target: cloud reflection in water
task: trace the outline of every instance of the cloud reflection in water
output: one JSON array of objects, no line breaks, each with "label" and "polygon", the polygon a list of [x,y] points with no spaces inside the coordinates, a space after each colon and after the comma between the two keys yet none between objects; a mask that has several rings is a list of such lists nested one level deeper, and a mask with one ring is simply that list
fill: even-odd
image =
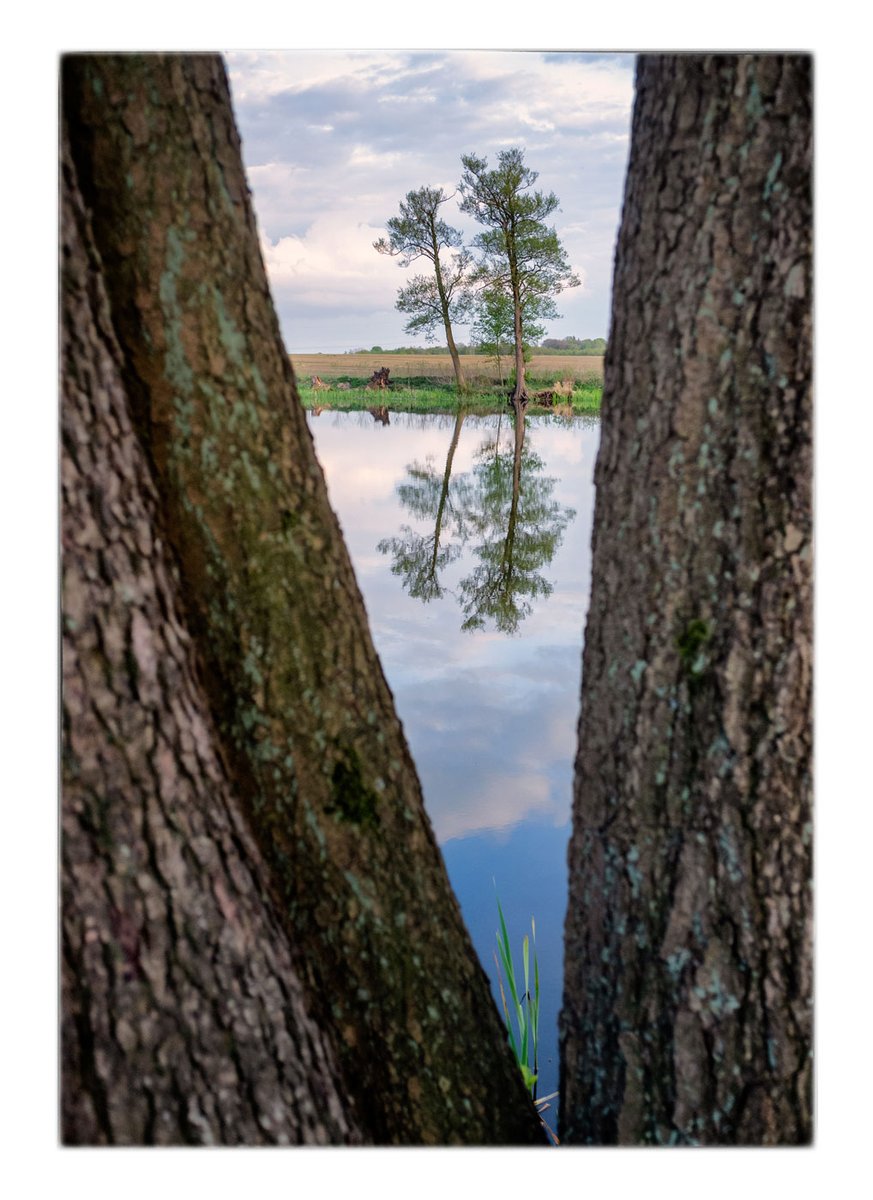
[{"label": "cloud reflection in water", "polygon": [[[334,507],[349,547],[378,649],[421,778],[428,810],[440,843],[484,831],[508,831],[529,818],[560,827],[568,821],[578,705],[582,637],[589,584],[593,465],[599,434],[598,424],[528,418],[524,447],[534,494],[529,507],[535,518],[545,514],[551,559],[532,568],[546,586],[522,598],[529,610],[510,624],[515,637],[495,629],[493,612],[483,628],[462,629],[458,604],[463,582],[482,567],[482,529],[499,568],[503,547],[496,517],[511,505],[513,436],[510,418],[468,418],[459,426],[453,418],[393,414],[388,427],[351,415],[324,412],[310,422]],[[456,548],[439,563],[438,582],[425,604],[410,594],[403,572],[391,574],[392,552],[379,553],[378,546],[397,538],[420,539],[425,563],[433,560],[434,519],[439,507],[447,459],[456,434],[450,477],[460,482],[451,513],[444,499],[440,540]],[[482,479],[483,446],[494,445],[500,420],[505,451],[490,481]],[[421,503],[409,503],[410,463],[429,468],[411,481]],[[530,520],[531,538],[543,532]],[[521,500],[526,486],[523,461]]]},{"label": "cloud reflection in water", "polygon": [[[484,628],[462,629],[461,582],[477,569],[475,529],[464,541],[465,522],[473,521],[459,494],[454,517],[444,502],[437,548],[456,545],[428,579],[435,548],[433,537],[449,453],[452,477],[474,478],[483,442],[495,442],[499,418],[467,418],[459,428],[454,419],[393,414],[387,427],[370,418],[324,412],[310,424],[365,601],[375,641],[422,783],[425,800],[464,919],[499,1006],[494,960],[497,892],[516,948],[535,915],[541,991],[539,1095],[553,1094],[558,1088],[558,1012],[562,990],[562,937],[567,894],[566,864],[584,623],[589,589],[594,464],[600,423],[564,423],[529,417],[525,444],[539,477],[554,480],[545,499],[545,516],[574,512],[561,526],[549,561],[535,567],[548,585],[533,595],[512,636],[498,629],[490,612]],[[403,571],[391,573],[392,551],[379,553],[378,544],[400,536],[419,554],[419,580],[428,602],[415,598]],[[502,530],[489,518],[485,532],[500,567]],[[507,502],[505,471],[493,491],[492,516]],[[414,462],[423,469],[412,481],[413,504],[400,502]],[[512,446],[512,426],[505,416],[500,426]]]}]

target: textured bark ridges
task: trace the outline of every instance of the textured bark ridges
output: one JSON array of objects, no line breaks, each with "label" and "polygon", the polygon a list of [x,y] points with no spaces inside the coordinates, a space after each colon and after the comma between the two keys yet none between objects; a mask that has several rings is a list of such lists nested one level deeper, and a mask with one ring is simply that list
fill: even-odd
[{"label": "textured bark ridges", "polygon": [[223,66],[216,56],[76,56],[63,60],[63,95],[77,177],[92,219],[132,419],[154,476],[164,534],[180,569],[180,594],[228,770],[264,857],[314,1020],[330,1034],[365,1137],[378,1142],[478,1143],[539,1141],[542,1135],[465,929],[423,806],[419,784],[368,629],[363,605],[317,460],[269,294]]},{"label": "textured bark ridges", "polygon": [[806,56],[643,56],[638,65],[630,163],[616,261],[611,332],[606,363],[593,547],[593,588],[586,635],[572,838],[562,1037],[562,1125],[566,1141],[589,1143],[804,1143],[811,1138],[811,65]]},{"label": "textured bark ridges", "polygon": [[157,530],[157,499],[130,419],[98,264],[70,161],[63,161],[62,495],[63,505],[63,791],[62,1136],[67,1143],[114,1144],[361,1142],[328,1040],[309,1018],[286,936],[261,881],[267,870],[234,801],[176,598],[177,578]]}]

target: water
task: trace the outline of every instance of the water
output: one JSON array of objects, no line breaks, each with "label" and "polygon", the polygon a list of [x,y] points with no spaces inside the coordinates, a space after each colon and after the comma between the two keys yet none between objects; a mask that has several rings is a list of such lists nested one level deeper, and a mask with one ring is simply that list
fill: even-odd
[{"label": "water", "polygon": [[562,989],[562,941],[567,892],[566,862],[580,685],[582,639],[589,591],[593,477],[600,422],[531,416],[518,443],[510,417],[464,418],[392,414],[386,426],[369,415],[325,412],[309,420],[332,500],[350,550],[375,642],[422,781],[426,805],[471,937],[499,1002],[494,959],[499,894],[520,974],[521,939],[535,917],[541,988],[539,1096],[557,1091],[557,1021]]}]

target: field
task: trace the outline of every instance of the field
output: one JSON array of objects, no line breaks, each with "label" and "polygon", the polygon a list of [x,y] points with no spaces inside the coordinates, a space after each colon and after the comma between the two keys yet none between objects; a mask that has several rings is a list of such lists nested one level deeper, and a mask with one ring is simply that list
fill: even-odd
[{"label": "field", "polygon": [[[451,381],[454,375],[449,354],[418,355],[364,354],[326,354],[290,355],[299,384],[306,385],[314,374],[326,382],[338,379],[368,378],[377,369],[384,366],[390,369],[391,379],[400,383],[412,379],[428,378],[436,382]],[[603,357],[570,355],[534,355],[527,368],[529,378],[544,385],[563,379],[587,380],[594,376],[602,381]],[[473,383],[498,383],[497,373],[492,364],[482,356],[462,355],[461,360],[465,375]],[[508,358],[503,372],[507,373],[513,364]]]},{"label": "field", "polygon": [[[321,355],[290,355],[304,407],[318,412],[327,409],[347,411],[373,409],[385,406],[394,411],[433,413],[458,411],[459,403],[450,356],[446,354],[420,355],[361,354]],[[563,415],[598,414],[602,389],[603,357],[535,355],[526,371],[528,393],[542,392],[561,380],[574,382],[573,396],[555,398],[556,408],[532,398],[529,411],[556,411]],[[468,411],[485,413],[502,411],[507,403],[508,384],[501,385],[494,367],[483,356],[461,356],[470,390],[464,395],[464,406]],[[392,387],[388,390],[366,390],[365,385],[375,370],[388,366]],[[322,390],[311,387],[315,375],[328,387]]]}]

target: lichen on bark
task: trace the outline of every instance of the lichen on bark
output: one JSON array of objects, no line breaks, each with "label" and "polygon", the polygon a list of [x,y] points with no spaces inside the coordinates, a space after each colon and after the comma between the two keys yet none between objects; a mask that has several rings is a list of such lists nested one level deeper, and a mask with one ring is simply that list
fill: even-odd
[{"label": "lichen on bark", "polygon": [[157,496],[156,529],[178,571],[177,595],[230,785],[267,866],[256,881],[274,900],[313,1021],[331,1043],[354,1122],[366,1140],[401,1143],[539,1142],[543,1136],[508,1049],[499,1018],[455,901],[424,807],[418,780],[368,629],[364,608],[315,453],[269,294],[223,66],[215,56],[70,56],[63,61],[63,102],[76,178],[89,211],[126,403]]},{"label": "lichen on bark", "polygon": [[617,254],[597,467],[591,598],[585,644],[565,941],[561,1121],[566,1141],[589,1143],[803,1143],[811,1138],[811,172],[811,61],[800,55],[656,56],[639,59],[630,162]]},{"label": "lichen on bark", "polygon": [[262,885],[268,869],[243,818],[224,764],[178,601],[175,563],[158,530],[158,500],[130,416],[96,250],[65,145],[63,172],[62,418],[63,682],[62,844],[62,1135],[65,1142],[81,1144],[360,1144],[363,1139],[328,1035],[313,1023],[278,908]]}]

